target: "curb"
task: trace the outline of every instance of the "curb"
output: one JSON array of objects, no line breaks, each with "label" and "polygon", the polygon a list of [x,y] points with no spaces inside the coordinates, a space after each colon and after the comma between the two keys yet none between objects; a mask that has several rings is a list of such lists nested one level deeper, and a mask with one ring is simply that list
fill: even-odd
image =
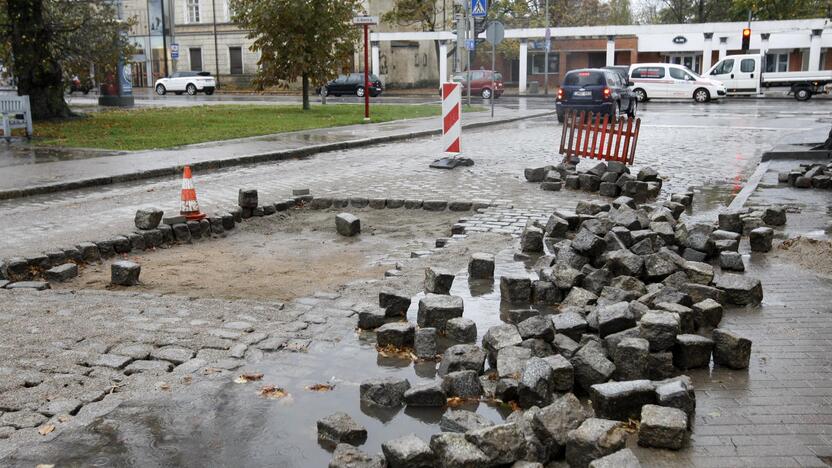
[{"label": "curb", "polygon": [[[441,134],[441,129],[434,129],[396,134],[380,137],[372,137],[327,144],[313,145],[297,149],[244,155],[228,159],[198,162],[189,165],[195,170],[207,170],[292,159],[297,159],[328,152],[362,147]],[[174,175],[182,171],[183,166],[176,165],[168,167],[109,176],[71,181],[0,191],[0,200],[7,200],[45,194],[139,180]],[[553,115],[557,112],[553,110],[493,121],[488,121],[463,124],[462,128],[477,128],[514,122],[534,118]]]},{"label": "curb", "polygon": [[738,211],[743,208],[749,197],[753,194],[769,167],[770,163],[769,161],[761,161],[754,173],[750,177],[739,193],[734,198],[729,205],[727,209],[729,211]]}]

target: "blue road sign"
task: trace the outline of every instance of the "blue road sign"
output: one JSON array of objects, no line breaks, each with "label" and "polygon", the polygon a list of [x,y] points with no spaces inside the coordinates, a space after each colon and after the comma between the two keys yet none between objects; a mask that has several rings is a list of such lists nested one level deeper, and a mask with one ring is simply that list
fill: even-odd
[{"label": "blue road sign", "polygon": [[471,5],[472,17],[486,17],[488,5],[486,0],[471,0]]},{"label": "blue road sign", "polygon": [[177,43],[172,43],[170,46],[171,59],[175,60],[179,59],[179,44]]},{"label": "blue road sign", "polygon": [[465,42],[465,46],[467,50],[471,51],[475,50],[475,43],[476,45],[475,39],[466,39]]}]

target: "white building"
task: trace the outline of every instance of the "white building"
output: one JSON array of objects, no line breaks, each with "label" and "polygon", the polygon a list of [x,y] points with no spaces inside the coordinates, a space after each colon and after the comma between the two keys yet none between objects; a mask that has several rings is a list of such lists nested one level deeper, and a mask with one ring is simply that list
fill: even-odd
[{"label": "white building", "polygon": [[[741,53],[742,30],[748,25],[743,22],[729,23],[675,24],[551,28],[552,45],[549,55],[550,86],[557,86],[563,73],[576,68],[621,65],[643,62],[670,62],[683,64],[696,71],[705,71],[714,63],[728,54]],[[749,53],[766,53],[768,71],[803,71],[832,70],[832,19],[818,19],[753,22]],[[505,31],[506,40],[519,40],[519,52],[517,57],[509,60],[498,58],[497,68],[508,82],[516,83],[521,93],[525,92],[531,80],[543,83],[544,42],[545,28],[526,29],[509,29]],[[449,47],[455,44],[455,35],[450,32],[378,32],[370,35],[373,46],[373,72],[384,80],[388,77],[382,68],[384,61],[380,57],[380,51],[386,44],[403,41],[438,42],[440,46],[440,56],[446,56]],[[473,68],[490,68],[490,53],[480,53],[475,58]],[[447,59],[439,63],[437,79],[447,80],[450,67]]]}]

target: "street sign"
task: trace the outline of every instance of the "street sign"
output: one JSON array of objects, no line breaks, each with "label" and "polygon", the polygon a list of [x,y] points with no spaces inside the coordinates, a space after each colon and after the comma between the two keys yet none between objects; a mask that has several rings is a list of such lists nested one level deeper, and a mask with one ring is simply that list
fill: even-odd
[{"label": "street sign", "polygon": [[476,47],[476,44],[475,39],[466,39],[465,41],[465,45],[466,49],[470,51],[474,51]]},{"label": "street sign", "polygon": [[486,30],[486,40],[490,43],[494,45],[499,45],[503,40],[505,35],[505,31],[504,26],[501,22],[497,21],[493,21],[488,24]]},{"label": "street sign", "polygon": [[379,23],[379,16],[358,16],[353,18],[353,25],[375,25]]},{"label": "street sign", "polygon": [[471,0],[471,16],[476,18],[479,17],[486,17],[488,5],[486,0]]},{"label": "street sign", "polygon": [[177,43],[172,43],[170,46],[170,51],[171,57],[174,61],[179,59],[179,44]]}]

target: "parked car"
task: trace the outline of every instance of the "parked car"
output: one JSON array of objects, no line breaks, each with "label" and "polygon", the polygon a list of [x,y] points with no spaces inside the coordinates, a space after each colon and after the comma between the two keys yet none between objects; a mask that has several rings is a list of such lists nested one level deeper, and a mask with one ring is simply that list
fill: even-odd
[{"label": "parked car", "polygon": [[691,98],[700,103],[708,102],[713,99],[722,99],[726,94],[726,88],[721,82],[700,76],[684,66],[670,63],[645,63],[630,65],[630,80],[633,84],[633,93],[637,96],[639,101],[645,101],[655,98]]},{"label": "parked car", "polygon": [[[480,96],[484,99],[489,99],[494,95],[497,99],[503,94],[504,88],[503,77],[499,72],[487,70],[471,70],[471,94]],[[466,83],[468,72],[460,72],[452,75],[451,81],[461,83],[463,96],[467,95],[468,91]],[[440,86],[439,93],[441,97],[442,91]],[[492,91],[492,80],[493,78],[493,89]]]},{"label": "parked car", "polygon": [[[359,97],[364,97],[365,93],[364,73],[351,73],[342,75],[323,86],[316,89],[316,92],[322,96],[332,95],[337,97],[343,95],[355,95]],[[383,86],[379,78],[375,74],[370,74],[368,78],[369,82],[370,97],[377,97],[383,92]]]},{"label": "parked car", "polygon": [[83,83],[78,76],[73,76],[70,81],[69,86],[69,95],[77,91],[87,95],[92,88],[92,84],[86,79]]},{"label": "parked car", "polygon": [[569,71],[565,76],[557,92],[556,105],[558,122],[563,122],[567,110],[584,111],[609,115],[611,119],[617,120],[622,113],[634,117],[637,111],[637,100],[628,89],[629,83],[616,71],[601,69],[580,69]]},{"label": "parked car", "polygon": [[215,79],[211,76],[209,72],[197,71],[179,71],[174,73],[170,78],[161,78],[156,81],[154,85],[157,94],[164,95],[169,92],[180,95],[184,92],[191,96],[195,95],[199,92],[203,92],[207,95],[211,95],[215,92],[216,84]]}]

